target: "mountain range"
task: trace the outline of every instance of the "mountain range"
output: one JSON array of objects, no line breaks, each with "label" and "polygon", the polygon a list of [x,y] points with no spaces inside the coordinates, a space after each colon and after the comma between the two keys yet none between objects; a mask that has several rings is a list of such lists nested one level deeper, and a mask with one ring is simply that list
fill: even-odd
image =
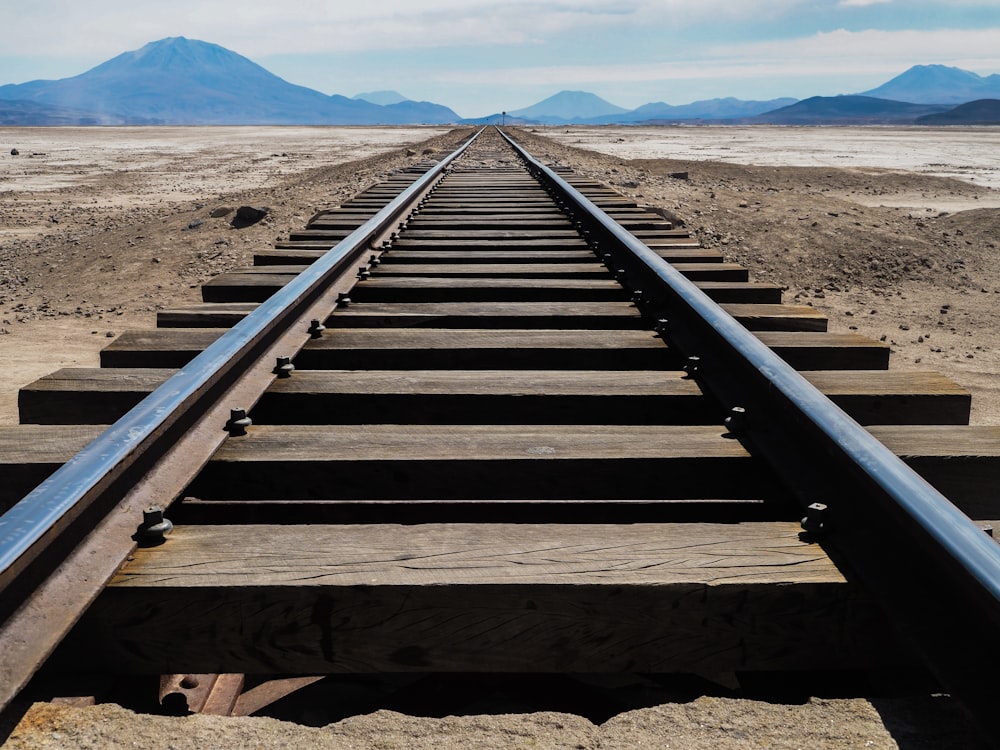
[{"label": "mountain range", "polygon": [[[55,108],[54,117],[66,118],[65,109],[88,113],[88,118],[103,124],[203,124],[207,125],[350,124],[452,123],[460,117],[447,107],[427,102],[400,101],[384,106],[361,99],[351,99],[338,95],[328,96],[315,90],[289,83],[244,57],[215,44],[178,37],[164,39],[120,55],[80,75],[66,79],[0,86],[0,99],[36,104],[33,116],[36,120],[48,115],[46,108]],[[7,101],[0,110],[0,118],[7,110]]]},{"label": "mountain range", "polygon": [[72,78],[0,85],[0,125],[173,125],[300,124],[304,125],[433,124],[499,122],[502,116],[511,124],[617,124],[711,122],[758,124],[1000,124],[1000,75],[983,76],[943,65],[917,65],[877,88],[857,95],[750,101],[728,98],[705,100],[683,105],[651,102],[629,111],[586,91],[563,91],[528,107],[465,121],[445,105],[410,100],[395,91],[372,91],[350,97],[326,94],[287,82],[248,59],[218,45],[174,36],[120,55]]}]

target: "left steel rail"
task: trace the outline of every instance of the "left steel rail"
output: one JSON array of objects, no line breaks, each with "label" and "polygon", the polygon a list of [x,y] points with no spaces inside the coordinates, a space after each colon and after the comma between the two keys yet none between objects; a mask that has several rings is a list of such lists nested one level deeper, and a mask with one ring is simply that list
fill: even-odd
[{"label": "left steel rail", "polygon": [[354,263],[386,237],[441,178],[449,165],[477,138],[481,130],[418,179],[371,218],[207,348],[0,517],[0,700],[0,708],[8,706],[136,546],[131,536],[148,505],[169,506],[228,435],[223,427],[232,404],[253,405],[274,378],[273,353],[295,353],[309,337],[308,321],[325,318],[336,306],[336,294],[354,284]]}]

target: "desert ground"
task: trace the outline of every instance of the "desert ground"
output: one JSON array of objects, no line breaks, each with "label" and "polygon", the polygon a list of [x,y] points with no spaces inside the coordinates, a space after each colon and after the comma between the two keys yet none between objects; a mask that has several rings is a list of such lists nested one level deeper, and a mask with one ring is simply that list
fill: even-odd
[{"label": "desert ground", "polygon": [[[514,133],[539,157],[601,179],[637,201],[684,222],[703,243],[750,267],[754,276],[786,286],[786,298],[813,305],[831,316],[831,330],[853,330],[892,343],[892,367],[943,371],[973,392],[973,422],[1000,425],[1000,266],[995,259],[1000,238],[1000,128],[552,128],[520,129]],[[301,227],[317,209],[334,205],[399,168],[456,144],[471,131],[436,128],[1,128],[0,138],[0,424],[15,424],[17,388],[61,366],[96,365],[99,349],[126,328],[152,328],[157,308],[198,300],[199,285],[216,272],[249,264],[252,252]],[[256,747],[823,748],[968,747],[970,740],[953,704],[940,696],[897,702],[816,698],[800,706],[708,697],[624,712],[599,725],[577,715],[545,713],[486,714],[433,719],[381,711],[313,729],[267,719],[143,718],[111,705],[85,709],[38,705],[5,748],[63,747]],[[242,205],[269,207],[267,219],[239,230],[213,211]]]}]

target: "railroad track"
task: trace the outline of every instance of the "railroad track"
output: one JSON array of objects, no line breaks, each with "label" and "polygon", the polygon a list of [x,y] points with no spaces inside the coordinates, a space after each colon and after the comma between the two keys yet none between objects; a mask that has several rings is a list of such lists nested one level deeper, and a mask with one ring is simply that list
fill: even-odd
[{"label": "railroad track", "polygon": [[66,675],[115,673],[161,680],[161,696],[182,695],[192,711],[247,714],[328,673],[693,673],[751,680],[753,676],[926,668],[986,726],[997,697],[983,653],[993,645],[1000,614],[1000,549],[981,528],[998,516],[994,497],[1000,462],[996,429],[968,426],[970,394],[940,374],[890,371],[888,347],[857,335],[826,332],[826,318],[810,307],[783,304],[778,286],[748,281],[748,271],[694,242],[688,233],[593,180],[545,167],[490,128],[441,161],[398,173],[256,255],[254,267],[224,274],[203,285],[204,304],[159,312],[157,330],[124,333],[102,352],[100,368],[59,370],[20,391],[21,426],[0,430],[0,566],[0,689],[6,706],[36,677],[36,691],[55,690]]}]

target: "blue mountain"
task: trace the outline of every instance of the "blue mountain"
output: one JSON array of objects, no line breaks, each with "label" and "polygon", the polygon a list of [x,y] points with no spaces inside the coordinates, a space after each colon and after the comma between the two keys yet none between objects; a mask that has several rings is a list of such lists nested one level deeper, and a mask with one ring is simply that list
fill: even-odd
[{"label": "blue mountain", "polygon": [[406,97],[393,90],[381,90],[377,91],[359,93],[352,97],[354,100],[362,100],[382,106],[390,105],[408,101]]},{"label": "blue mountain", "polygon": [[862,93],[860,95],[906,102],[926,104],[959,104],[982,99],[1000,99],[1000,75],[994,74],[984,78],[973,72],[942,65],[916,65],[877,88]]},{"label": "blue mountain", "polygon": [[661,102],[648,103],[622,115],[615,115],[588,119],[588,124],[636,123],[652,122],[667,122],[691,120],[720,120],[746,118],[755,116],[776,109],[793,104],[798,100],[791,98],[784,98],[765,101],[748,101],[730,97],[707,100],[700,100],[684,105],[672,105]]},{"label": "blue mountain", "polygon": [[620,115],[629,111],[617,106],[592,93],[580,91],[562,91],[528,107],[508,112],[508,114],[516,118],[544,123],[553,123],[560,124],[579,121],[605,115]]},{"label": "blue mountain", "polygon": [[833,97],[812,97],[782,108],[751,118],[751,122],[767,124],[812,125],[825,124],[911,124],[919,117],[944,111],[946,106],[895,101],[860,95],[846,95]]},{"label": "blue mountain", "polygon": [[983,99],[965,103],[945,112],[918,118],[915,122],[920,125],[1000,125],[1000,100],[994,99]]},{"label": "blue mountain", "polygon": [[405,102],[388,107],[335,95],[331,96],[287,82],[248,59],[217,45],[178,36],[157,41],[116,57],[80,75],[55,81],[34,81],[23,84],[0,86],[0,100],[19,100],[52,107],[89,112],[96,116],[140,123],[232,125],[239,124],[382,124],[455,122],[460,118],[447,107],[425,103],[402,107]]}]

